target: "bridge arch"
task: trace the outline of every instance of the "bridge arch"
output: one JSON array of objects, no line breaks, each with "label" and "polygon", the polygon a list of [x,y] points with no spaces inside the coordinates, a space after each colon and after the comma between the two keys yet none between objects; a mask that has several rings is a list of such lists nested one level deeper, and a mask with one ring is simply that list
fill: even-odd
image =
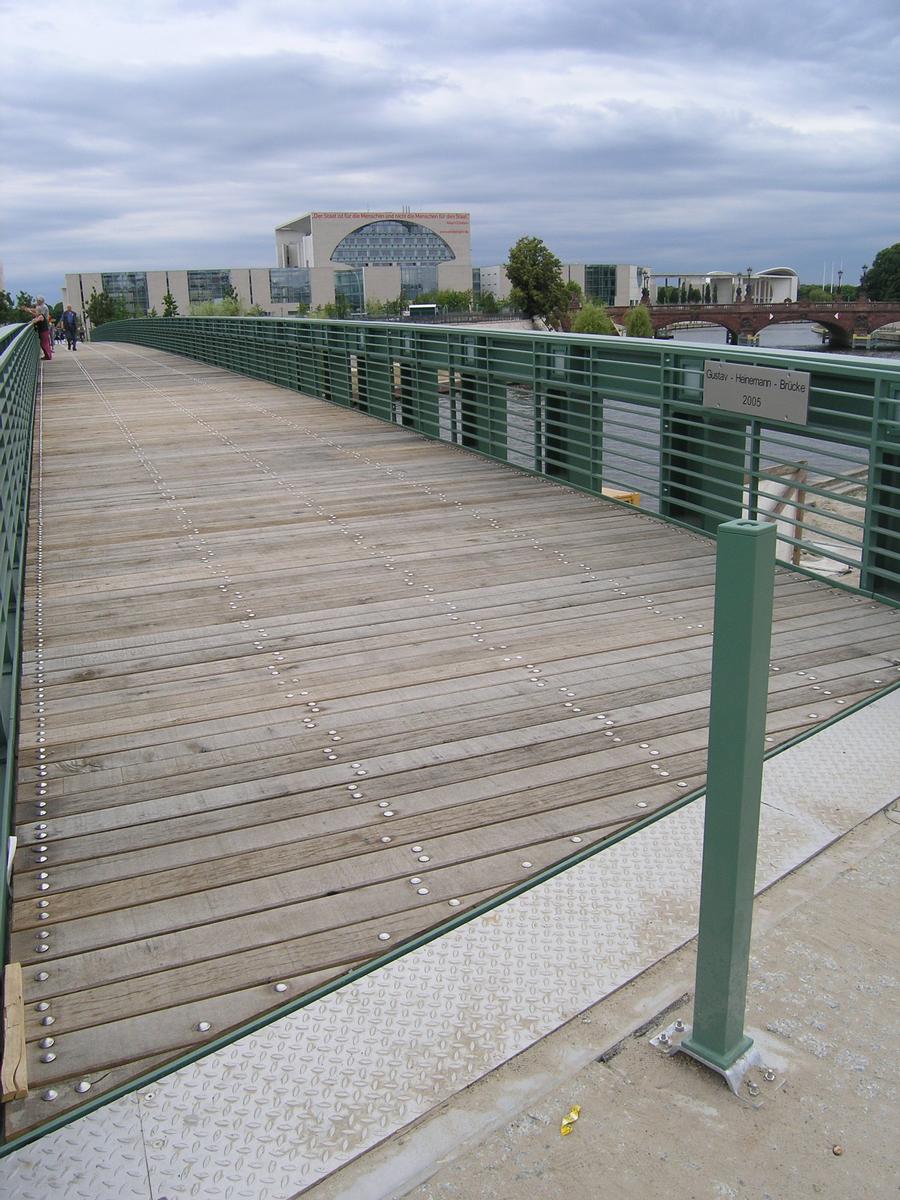
[{"label": "bridge arch", "polygon": [[701,329],[712,326],[723,329],[730,333],[734,331],[729,321],[712,317],[700,319],[668,318],[653,322],[655,332],[664,332],[668,330],[675,332],[680,328]]}]

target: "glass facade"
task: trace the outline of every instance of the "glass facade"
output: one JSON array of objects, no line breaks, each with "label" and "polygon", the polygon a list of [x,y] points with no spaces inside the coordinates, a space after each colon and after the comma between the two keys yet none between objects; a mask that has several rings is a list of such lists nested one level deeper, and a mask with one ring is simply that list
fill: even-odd
[{"label": "glass facade", "polygon": [[311,294],[310,273],[308,268],[290,267],[269,269],[270,294],[272,303],[295,303],[311,305]]},{"label": "glass facade", "polygon": [[401,278],[401,298],[407,301],[414,301],[421,295],[435,292],[438,288],[438,275],[436,266],[401,266],[400,270]]},{"label": "glass facade", "polygon": [[585,266],[585,295],[587,299],[600,301],[606,305],[615,305],[616,291],[616,266],[612,264],[591,264]]},{"label": "glass facade", "polygon": [[473,299],[477,300],[481,298],[482,294],[481,279],[481,269],[478,267],[474,267],[472,273],[473,282],[472,287]]},{"label": "glass facade", "polygon": [[194,270],[187,272],[189,297],[190,303],[200,303],[220,300],[230,293],[231,281],[229,270]]},{"label": "glass facade", "polygon": [[148,312],[149,303],[146,272],[117,272],[101,274],[102,290],[113,299],[124,303],[132,315],[143,316]]},{"label": "glass facade", "polygon": [[348,302],[351,312],[362,312],[365,308],[363,270],[341,270],[335,271],[334,278],[335,298],[342,297]]},{"label": "glass facade", "polygon": [[447,243],[434,232],[414,222],[385,220],[373,222],[354,231],[342,239],[331,256],[331,261],[355,266],[378,265],[416,265],[435,264],[452,260],[456,257]]}]

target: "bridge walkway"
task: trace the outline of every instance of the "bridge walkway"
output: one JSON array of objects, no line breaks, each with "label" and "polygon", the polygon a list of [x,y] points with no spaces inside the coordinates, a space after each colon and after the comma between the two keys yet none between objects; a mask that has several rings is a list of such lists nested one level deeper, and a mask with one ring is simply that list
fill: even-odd
[{"label": "bridge walkway", "polygon": [[[98,1094],[189,1052],[367,963],[703,788],[714,563],[713,543],[659,521],[327,404],[175,356],[103,342],[44,364],[33,488],[11,959],[23,964],[29,1045],[29,1097],[6,1106],[7,1137],[25,1131]],[[778,570],[768,733],[771,748],[813,729],[894,682],[899,613],[809,578]]]}]

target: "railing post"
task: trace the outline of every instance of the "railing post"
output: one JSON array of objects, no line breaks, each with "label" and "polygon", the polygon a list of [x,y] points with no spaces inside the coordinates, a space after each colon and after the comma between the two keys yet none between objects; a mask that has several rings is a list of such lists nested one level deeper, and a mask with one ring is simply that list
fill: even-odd
[{"label": "railing post", "polygon": [[757,852],[771,634],[776,529],[774,525],[736,519],[718,527],[714,629],[707,782],[697,964],[693,1028],[680,1048],[724,1075],[750,1048],[753,1040],[743,1032]]}]

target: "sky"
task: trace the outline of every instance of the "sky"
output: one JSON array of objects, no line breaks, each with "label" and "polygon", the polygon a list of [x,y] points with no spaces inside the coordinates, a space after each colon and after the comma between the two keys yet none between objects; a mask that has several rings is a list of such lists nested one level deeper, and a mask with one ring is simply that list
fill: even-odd
[{"label": "sky", "polygon": [[673,273],[792,266],[810,283],[843,269],[845,282],[857,282],[864,262],[900,239],[900,12],[897,0],[790,1],[666,0],[428,0],[144,0],[139,7],[88,0],[65,6],[0,0],[0,256],[6,289],[58,298],[66,271],[275,266],[274,227],[311,210],[471,211],[473,264],[499,264],[519,236],[540,236],[563,261],[625,262]]}]

